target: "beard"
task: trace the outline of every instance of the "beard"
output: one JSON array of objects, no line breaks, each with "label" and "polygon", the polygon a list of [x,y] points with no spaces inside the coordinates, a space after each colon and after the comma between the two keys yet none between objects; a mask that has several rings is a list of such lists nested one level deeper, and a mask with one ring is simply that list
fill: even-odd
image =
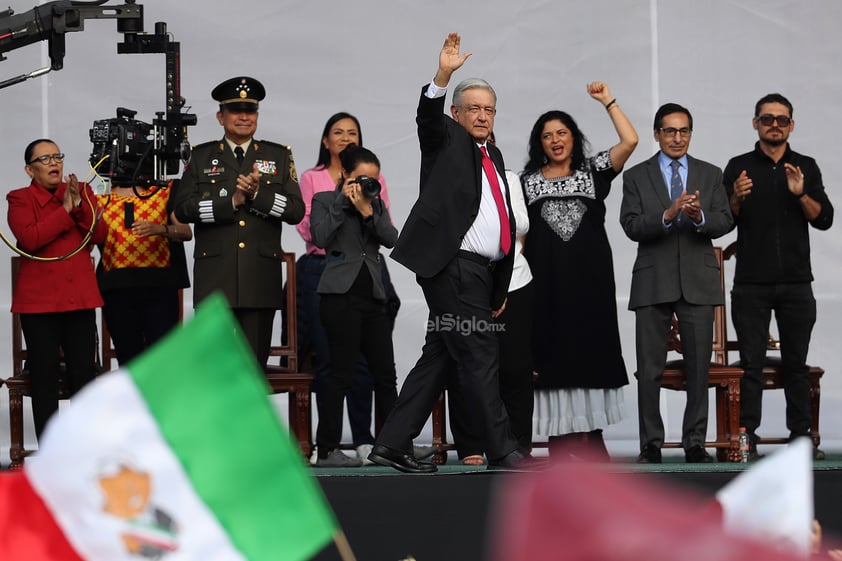
[{"label": "beard", "polygon": [[766,144],[770,146],[777,147],[786,144],[788,139],[788,135],[780,134],[783,132],[779,130],[770,130],[769,133],[776,132],[781,135],[772,137],[768,134],[763,140]]}]

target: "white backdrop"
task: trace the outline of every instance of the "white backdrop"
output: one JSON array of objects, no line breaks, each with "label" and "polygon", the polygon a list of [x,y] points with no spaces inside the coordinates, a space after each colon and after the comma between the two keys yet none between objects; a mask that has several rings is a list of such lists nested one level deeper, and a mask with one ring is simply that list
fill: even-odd
[{"label": "white backdrop", "polygon": [[[617,141],[604,109],[585,94],[585,83],[604,79],[640,133],[641,143],[628,165],[633,165],[656,152],[650,126],[655,109],[667,100],[682,103],[694,113],[695,128],[690,153],[723,167],[731,156],[750,150],[757,136],[750,123],[756,99],[777,90],[794,102],[796,127],[791,139],[793,148],[818,159],[832,201],[841,204],[836,187],[842,171],[838,153],[842,78],[837,70],[842,38],[838,32],[842,5],[833,0],[656,1],[487,0],[483,2],[406,1],[308,2],[297,0],[259,0],[184,2],[143,0],[147,33],[161,20],[182,47],[182,93],[200,122],[188,131],[193,144],[222,137],[209,91],[224,78],[244,74],[261,79],[269,92],[261,107],[258,137],[290,144],[300,172],[314,165],[321,131],[328,116],[344,109],[362,120],[365,144],[379,155],[390,187],[394,219],[400,227],[416,197],[419,159],[413,115],[420,87],[433,77],[442,40],[449,31],[461,32],[463,49],[475,53],[453,79],[481,75],[494,85],[499,97],[496,134],[509,168],[519,170],[525,159],[528,133],[538,114],[555,107],[573,114],[597,151]],[[26,185],[22,153],[29,140],[48,135],[67,153],[65,169],[84,176],[91,147],[87,134],[94,120],[113,117],[117,106],[138,110],[137,118],[149,122],[164,108],[164,55],[117,55],[116,43],[122,39],[113,20],[87,20],[84,32],[68,34],[64,70],[0,90],[3,109],[0,172],[6,190]],[[836,333],[842,322],[841,254],[836,227],[827,232],[812,231],[814,286],[820,309],[809,360],[828,370],[823,382],[821,426],[827,448],[842,437],[842,381],[838,378],[842,357]],[[614,250],[619,316],[624,353],[629,372],[635,371],[633,314],[626,309],[635,246],[618,227],[621,179],[608,199],[607,230]],[[410,272],[392,261],[391,268],[403,304],[394,336],[400,380],[419,356],[427,308]],[[606,431],[611,449],[635,452],[637,435],[635,382],[626,389],[627,419]],[[0,81],[47,65],[46,43],[12,51],[0,66]],[[783,396],[774,391],[766,400],[762,433],[783,432]],[[683,395],[663,396],[669,438],[679,438]],[[0,461],[7,459],[6,391],[0,393]],[[0,300],[10,305],[8,259],[0,259]],[[304,245],[290,226],[284,232],[284,248],[300,253]],[[11,375],[9,345],[0,346],[0,378]],[[10,5],[18,14],[34,8],[31,2],[12,0]],[[9,342],[10,321],[0,322],[0,337]],[[734,239],[733,232],[720,241],[723,246]],[[572,316],[558,321],[583,321]]]}]

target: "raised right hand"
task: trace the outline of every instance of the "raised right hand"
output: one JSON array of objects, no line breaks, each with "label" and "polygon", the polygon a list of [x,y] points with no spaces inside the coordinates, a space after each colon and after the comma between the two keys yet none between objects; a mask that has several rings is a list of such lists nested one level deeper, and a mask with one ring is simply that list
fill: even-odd
[{"label": "raised right hand", "polygon": [[450,32],[445,40],[439,56],[439,68],[434,81],[437,87],[446,87],[452,73],[463,65],[467,58],[471,56],[471,52],[460,54],[460,44],[461,38],[456,32]]}]

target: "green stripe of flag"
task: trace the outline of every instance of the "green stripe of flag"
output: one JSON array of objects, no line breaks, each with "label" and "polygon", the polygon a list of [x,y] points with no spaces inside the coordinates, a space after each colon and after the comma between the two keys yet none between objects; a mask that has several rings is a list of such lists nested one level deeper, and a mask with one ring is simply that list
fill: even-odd
[{"label": "green stripe of flag", "polygon": [[242,336],[236,331],[236,323],[222,296],[214,295],[199,307],[192,321],[129,365],[129,371],[159,425],[164,438],[184,467],[198,494],[215,514],[237,548],[250,560],[302,560],[310,558],[332,539],[337,524],[320,489],[304,463],[301,453],[280,421],[267,395],[268,391],[261,371]]}]

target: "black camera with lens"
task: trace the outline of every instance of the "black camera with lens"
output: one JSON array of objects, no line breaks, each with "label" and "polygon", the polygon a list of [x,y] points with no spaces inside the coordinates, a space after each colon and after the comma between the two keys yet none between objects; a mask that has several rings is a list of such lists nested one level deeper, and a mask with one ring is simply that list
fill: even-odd
[{"label": "black camera with lens", "polygon": [[91,165],[95,165],[108,156],[101,164],[102,174],[110,179],[111,183],[116,186],[130,185],[140,182],[151,181],[154,177],[152,125],[135,119],[136,111],[118,107],[116,118],[96,120],[89,132],[93,148],[90,158]]},{"label": "black camera with lens", "polygon": [[378,180],[364,175],[361,175],[350,181],[350,183],[357,183],[360,185],[362,194],[367,198],[374,198],[380,195],[381,189],[381,185]]}]

